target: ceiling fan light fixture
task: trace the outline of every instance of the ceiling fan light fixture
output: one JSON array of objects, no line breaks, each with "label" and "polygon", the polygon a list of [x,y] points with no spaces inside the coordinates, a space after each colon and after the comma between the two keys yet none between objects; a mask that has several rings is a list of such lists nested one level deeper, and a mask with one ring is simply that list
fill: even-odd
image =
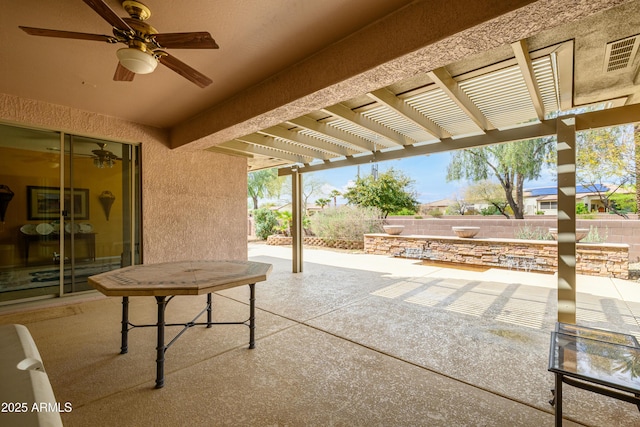
[{"label": "ceiling fan light fixture", "polygon": [[154,71],[158,64],[157,59],[151,55],[139,49],[130,47],[119,49],[116,53],[121,65],[127,69],[137,74],[148,74]]}]

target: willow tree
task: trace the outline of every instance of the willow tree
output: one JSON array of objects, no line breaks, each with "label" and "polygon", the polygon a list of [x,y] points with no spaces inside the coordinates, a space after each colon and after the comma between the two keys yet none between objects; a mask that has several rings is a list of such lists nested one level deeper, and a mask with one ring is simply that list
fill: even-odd
[{"label": "willow tree", "polygon": [[552,153],[555,152],[555,138],[539,138],[530,140],[520,141],[457,151],[453,153],[447,172],[447,181],[466,179],[475,182],[494,178],[501,184],[506,200],[516,219],[524,219],[524,185],[525,181],[538,179]]}]

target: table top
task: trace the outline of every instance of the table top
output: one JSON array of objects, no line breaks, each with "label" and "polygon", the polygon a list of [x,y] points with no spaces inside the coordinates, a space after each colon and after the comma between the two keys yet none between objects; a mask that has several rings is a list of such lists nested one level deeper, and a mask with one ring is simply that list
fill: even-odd
[{"label": "table top", "polygon": [[592,339],[577,335],[558,332],[552,332],[551,337],[549,364],[549,371],[572,377],[597,384],[632,393],[640,393],[640,348],[621,344],[615,342]]},{"label": "table top", "polygon": [[247,284],[265,281],[272,268],[272,264],[248,261],[223,261],[199,260],[197,261],[184,261],[137,265],[114,270],[89,277],[88,282],[95,288],[107,296],[160,296],[183,295],[200,295]]},{"label": "table top", "polygon": [[573,335],[585,338],[636,347],[640,347],[640,345],[635,336],[627,334],[599,329],[587,327],[579,325],[558,322],[557,321],[555,331],[567,335]]}]

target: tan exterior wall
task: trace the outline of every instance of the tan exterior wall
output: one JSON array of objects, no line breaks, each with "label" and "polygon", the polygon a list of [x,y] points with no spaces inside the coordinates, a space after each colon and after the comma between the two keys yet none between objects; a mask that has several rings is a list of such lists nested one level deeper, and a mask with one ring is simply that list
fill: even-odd
[{"label": "tan exterior wall", "polygon": [[246,159],[203,151],[169,150],[168,145],[168,135],[164,130],[141,125],[115,118],[53,104],[0,94],[0,121],[4,123],[64,132],[127,143],[140,144],[142,153],[142,190],[144,263],[153,263],[174,260],[223,258],[228,259],[247,259],[246,186]]}]

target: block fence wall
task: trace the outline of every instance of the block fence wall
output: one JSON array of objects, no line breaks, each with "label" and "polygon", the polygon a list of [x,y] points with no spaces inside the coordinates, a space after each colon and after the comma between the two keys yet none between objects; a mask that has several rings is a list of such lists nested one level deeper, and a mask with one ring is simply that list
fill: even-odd
[{"label": "block fence wall", "polygon": [[[454,236],[451,226],[468,226],[481,227],[475,238],[488,238],[511,239],[515,238],[519,228],[527,226],[534,229],[546,230],[557,227],[557,220],[555,216],[545,216],[528,217],[524,219],[510,219],[493,216],[489,217],[483,216],[458,216],[418,219],[402,217],[388,217],[385,221],[389,224],[405,225],[403,235]],[[629,244],[629,262],[640,262],[640,220],[635,219],[618,219],[613,215],[606,215],[607,219],[577,220],[576,228],[585,228],[596,227],[600,236],[606,236],[605,243],[624,244]]]}]

